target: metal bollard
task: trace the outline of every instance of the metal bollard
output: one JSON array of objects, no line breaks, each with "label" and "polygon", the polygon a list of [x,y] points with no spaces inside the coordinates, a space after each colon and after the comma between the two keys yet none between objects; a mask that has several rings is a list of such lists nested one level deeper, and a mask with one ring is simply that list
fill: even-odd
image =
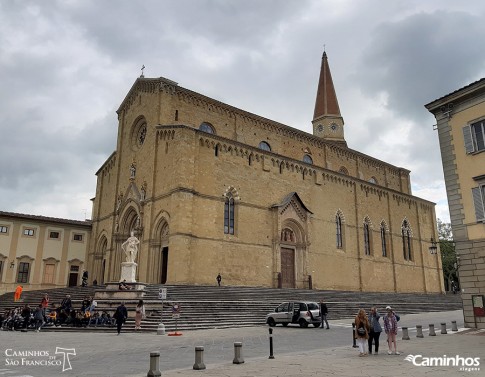
[{"label": "metal bollard", "polygon": [[452,323],[452,330],[450,331],[458,331],[457,322],[455,321],[450,322]]},{"label": "metal bollard", "polygon": [[446,323],[441,323],[441,334],[447,334]]},{"label": "metal bollard", "polygon": [[352,334],[353,346],[352,346],[353,348],[357,348],[356,342],[355,331],[355,323],[352,323]]},{"label": "metal bollard", "polygon": [[165,335],[165,325],[163,323],[159,323],[158,326],[157,331],[157,335]]},{"label": "metal bollard", "polygon": [[244,363],[244,360],[242,356],[242,342],[235,342],[234,345],[234,355],[233,364],[240,364]]},{"label": "metal bollard", "polygon": [[206,369],[206,367],[203,360],[204,347],[202,346],[196,346],[195,349],[195,362],[193,366],[193,369],[196,370],[201,370]]},{"label": "metal bollard", "polygon": [[151,352],[150,355],[150,368],[147,374],[147,377],[157,377],[161,376],[161,373],[159,367],[160,353],[158,352]]},{"label": "metal bollard", "polygon": [[423,338],[422,325],[416,325],[417,335],[415,335],[419,338]]},{"label": "metal bollard", "polygon": [[402,327],[402,340],[410,340],[409,334],[408,331],[408,327]]},{"label": "metal bollard", "polygon": [[429,324],[429,336],[436,336],[434,325],[435,324]]},{"label": "metal bollard", "polygon": [[271,328],[269,328],[269,334],[270,350],[270,354],[269,359],[274,359],[273,350],[273,335],[272,337],[273,329]]}]

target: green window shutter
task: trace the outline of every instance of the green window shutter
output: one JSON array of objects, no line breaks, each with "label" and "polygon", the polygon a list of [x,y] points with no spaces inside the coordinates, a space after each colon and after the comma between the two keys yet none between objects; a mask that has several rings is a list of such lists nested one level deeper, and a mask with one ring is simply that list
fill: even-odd
[{"label": "green window shutter", "polygon": [[482,187],[474,187],[476,188],[472,188],[472,194],[475,207],[476,219],[478,221],[485,221],[484,199],[482,195]]},{"label": "green window shutter", "polygon": [[465,146],[466,153],[469,154],[474,152],[474,146],[472,134],[470,125],[466,125],[468,126],[463,127],[463,131]]}]

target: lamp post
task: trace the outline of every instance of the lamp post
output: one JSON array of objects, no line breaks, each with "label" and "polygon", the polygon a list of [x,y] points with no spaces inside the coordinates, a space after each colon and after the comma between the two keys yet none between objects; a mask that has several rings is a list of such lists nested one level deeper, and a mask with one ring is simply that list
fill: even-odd
[{"label": "lamp post", "polygon": [[461,285],[459,273],[460,263],[460,258],[458,255],[456,258],[456,263],[455,261],[453,265],[454,267],[455,272],[456,270],[456,275],[458,282],[458,287],[460,287],[460,292],[461,290]]},{"label": "lamp post", "polygon": [[437,248],[438,250],[437,243],[433,237],[431,237],[430,243],[431,241],[431,246],[429,246],[429,251],[431,255],[433,255],[437,254]]}]

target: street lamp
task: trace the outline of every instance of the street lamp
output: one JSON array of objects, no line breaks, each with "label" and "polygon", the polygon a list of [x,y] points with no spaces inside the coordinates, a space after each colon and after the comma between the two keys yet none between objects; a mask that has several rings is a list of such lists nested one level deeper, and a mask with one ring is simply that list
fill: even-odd
[{"label": "street lamp", "polygon": [[453,267],[454,265],[454,269],[456,272],[456,277],[458,281],[458,285],[459,285],[461,291],[461,284],[459,272],[460,264],[460,257],[458,256],[456,256],[456,262],[454,262]]},{"label": "street lamp", "polygon": [[433,239],[435,238],[431,237],[431,246],[429,246],[429,251],[431,255],[433,255],[437,254],[437,242]]},{"label": "street lamp", "polygon": [[454,268],[457,272],[460,266],[460,257],[458,256],[456,256],[456,262],[454,262]]}]

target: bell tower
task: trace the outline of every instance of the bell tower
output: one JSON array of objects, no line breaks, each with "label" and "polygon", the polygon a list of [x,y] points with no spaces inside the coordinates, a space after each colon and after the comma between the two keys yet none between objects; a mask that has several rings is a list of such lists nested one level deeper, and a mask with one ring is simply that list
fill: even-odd
[{"label": "bell tower", "polygon": [[320,74],[318,85],[314,114],[312,122],[313,126],[313,134],[326,140],[337,143],[343,144],[346,148],[347,144],[344,138],[344,121],[341,115],[333,82],[329,66],[326,52],[324,51],[322,59]]}]

